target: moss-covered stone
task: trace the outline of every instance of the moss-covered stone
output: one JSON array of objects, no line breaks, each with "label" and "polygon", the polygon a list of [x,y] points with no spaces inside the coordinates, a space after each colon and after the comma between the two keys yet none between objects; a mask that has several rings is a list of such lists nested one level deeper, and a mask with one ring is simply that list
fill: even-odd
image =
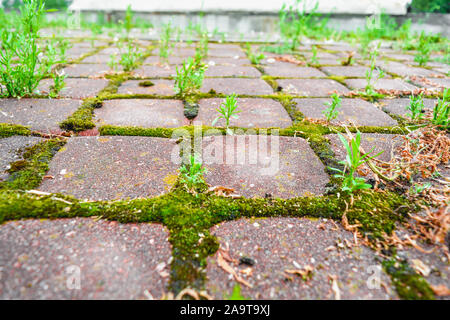
[{"label": "moss-covered stone", "polygon": [[24,126],[20,125],[5,123],[0,123],[0,138],[11,137],[9,136],[20,135],[27,136],[31,134],[31,133],[30,129]]}]

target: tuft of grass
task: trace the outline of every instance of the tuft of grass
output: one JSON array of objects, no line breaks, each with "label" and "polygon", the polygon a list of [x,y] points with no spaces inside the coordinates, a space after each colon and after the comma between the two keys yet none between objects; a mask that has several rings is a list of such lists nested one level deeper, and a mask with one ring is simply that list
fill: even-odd
[{"label": "tuft of grass", "polygon": [[339,113],[338,109],[341,107],[342,100],[339,96],[338,94],[334,93],[331,95],[332,101],[324,104],[328,106],[328,108],[322,112],[325,116],[327,121],[329,122],[337,118],[337,117]]},{"label": "tuft of grass", "polygon": [[185,97],[193,94],[199,90],[202,86],[204,77],[204,73],[207,68],[207,66],[201,62],[190,57],[184,61],[181,67],[176,67],[176,73],[174,89],[176,94],[180,95],[181,97]]},{"label": "tuft of grass", "polygon": [[358,177],[356,176],[358,168],[368,161],[381,154],[381,153],[371,156],[373,149],[368,153],[363,156],[360,151],[361,133],[358,131],[353,139],[349,143],[346,139],[341,133],[337,133],[347,153],[344,161],[339,161],[339,164],[345,165],[343,170],[329,167],[329,169],[339,173],[334,175],[337,178],[343,179],[342,186],[342,191],[346,192],[353,193],[358,190],[365,189],[370,189],[372,186],[366,183],[364,178]]},{"label": "tuft of grass", "polygon": [[219,119],[224,119],[226,123],[226,132],[232,136],[233,132],[230,128],[229,130],[230,123],[230,119],[233,118],[237,119],[239,115],[236,115],[242,111],[240,111],[235,110],[238,108],[237,101],[237,96],[234,92],[233,94],[227,96],[225,100],[220,106],[217,110],[220,115],[213,120],[212,125],[213,127]]}]

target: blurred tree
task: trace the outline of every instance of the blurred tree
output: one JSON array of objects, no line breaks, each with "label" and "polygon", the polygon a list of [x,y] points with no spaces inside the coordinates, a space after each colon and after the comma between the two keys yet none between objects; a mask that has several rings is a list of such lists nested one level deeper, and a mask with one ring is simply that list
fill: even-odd
[{"label": "blurred tree", "polygon": [[448,0],[413,0],[411,4],[412,11],[415,12],[431,12],[446,13],[450,13],[450,1]]},{"label": "blurred tree", "polygon": [[[73,0],[45,0],[45,7],[48,9],[63,9],[68,7],[72,1]],[[1,3],[2,1],[3,8],[8,9],[16,9],[24,2],[21,0],[2,0]]]}]

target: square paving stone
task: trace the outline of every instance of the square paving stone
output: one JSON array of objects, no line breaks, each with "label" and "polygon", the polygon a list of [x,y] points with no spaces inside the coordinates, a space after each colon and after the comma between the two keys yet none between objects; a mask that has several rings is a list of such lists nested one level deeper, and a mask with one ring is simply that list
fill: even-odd
[{"label": "square paving stone", "polygon": [[333,80],[327,79],[281,79],[277,81],[278,85],[282,87],[284,91],[294,95],[301,96],[319,97],[328,96],[333,92],[336,91],[341,94],[349,92],[349,90],[345,87],[339,83]]},{"label": "square paving stone", "polygon": [[218,65],[225,66],[232,66],[230,67],[245,65],[251,65],[251,61],[249,59],[242,57],[235,57],[231,58],[227,57],[214,57],[208,56],[204,61],[210,66]]},{"label": "square paving stone", "polygon": [[174,81],[172,80],[156,79],[151,81],[154,85],[148,86],[139,85],[144,81],[136,80],[130,80],[125,82],[119,87],[118,92],[120,94],[131,94],[129,95],[138,94],[158,95],[165,96],[171,96],[175,94],[174,89]]},{"label": "square paving stone", "polygon": [[164,65],[143,65],[136,70],[135,69],[133,73],[137,76],[145,78],[157,78],[161,77],[164,78],[171,77],[176,75],[176,70],[175,66]]},{"label": "square paving stone", "polygon": [[[382,111],[372,104],[361,99],[342,99],[341,107],[337,110],[339,113],[337,119],[330,121],[334,124],[338,124],[343,123],[347,124],[352,123],[359,126],[393,126],[397,125],[397,122]],[[294,99],[297,105],[297,109],[309,118],[320,119],[326,119],[322,112],[329,107],[324,104],[331,102],[333,99]]]},{"label": "square paving stone", "polygon": [[91,77],[101,77],[113,70],[106,64],[74,64],[76,65],[71,65],[63,69],[68,78]]},{"label": "square paving stone", "polygon": [[[380,90],[384,89],[385,90],[398,90],[402,91],[404,90],[411,91],[417,89],[417,87],[410,84],[400,79],[386,79],[382,78],[375,82],[374,87],[375,89]],[[368,82],[364,79],[347,79],[343,81],[351,88],[357,90],[361,90],[365,88]]]},{"label": "square paving stone", "polygon": [[306,78],[317,77],[326,77],[326,75],[322,72],[317,69],[310,67],[299,67],[294,64],[289,64],[284,67],[272,66],[268,66],[264,67],[265,73],[271,76],[280,77]]},{"label": "square paving stone", "polygon": [[[195,55],[195,48],[177,47],[173,47],[175,48],[171,48],[169,52],[169,56],[173,56],[184,57],[184,58],[189,57],[194,57]],[[158,56],[159,56],[160,51],[158,47],[157,49],[153,50],[152,53],[153,55]]]},{"label": "square paving stone", "polygon": [[94,54],[96,55],[89,56],[85,58],[80,62],[84,63],[92,63],[107,64],[110,60],[110,55],[100,54]]},{"label": "square paving stone", "polygon": [[[65,79],[66,86],[59,92],[59,96],[64,98],[83,99],[90,97],[94,97],[103,89],[108,85],[109,81],[104,79],[82,79],[69,78]],[[42,94],[48,94],[53,83],[53,79],[45,79],[39,84],[38,89]]]},{"label": "square paving stone", "polygon": [[[277,101],[270,99],[248,98],[239,98],[237,101],[239,111],[241,111],[238,115],[239,119],[230,119],[230,125],[236,127],[251,128],[255,127],[260,128],[276,127],[285,128],[292,125],[292,121],[283,106]],[[198,115],[195,119],[196,122],[199,121],[205,125],[211,125],[212,121],[219,115],[217,110],[224,101],[224,99],[204,99],[199,101],[199,111]],[[217,127],[225,127],[225,121],[221,118],[216,124]]]},{"label": "square paving stone", "polygon": [[414,67],[410,67],[404,64],[398,62],[390,61],[381,61],[376,64],[376,65],[386,71],[403,77],[420,76],[425,77],[437,74],[437,72],[430,70],[422,68]]},{"label": "square paving stone", "polygon": [[[165,63],[164,62],[159,56],[152,56],[154,55],[147,57],[144,62],[144,64],[161,66]],[[167,58],[168,64],[173,65],[181,65],[186,58],[182,57],[174,56],[170,56]]]},{"label": "square paving stone", "polygon": [[322,194],[329,179],[324,170],[324,166],[305,140],[300,138],[256,135],[252,136],[247,135],[235,136],[210,136],[203,139],[202,156],[203,162],[208,171],[205,177],[207,182],[213,186],[225,186],[234,188],[235,192],[246,197],[264,197],[269,195],[281,198],[290,198],[302,196],[306,194]]},{"label": "square paving stone", "polygon": [[273,94],[273,90],[264,80],[258,79],[232,78],[205,78],[201,90],[203,92],[208,92],[212,89],[218,93],[229,94],[235,93],[239,95],[266,95]]},{"label": "square paving stone", "polygon": [[[390,278],[382,269],[375,251],[366,246],[349,248],[342,244],[354,242],[353,234],[329,219],[265,217],[261,219],[242,219],[224,222],[211,228],[210,233],[216,235],[221,247],[229,249],[229,256],[237,262],[229,262],[230,266],[253,287],[241,285],[242,295],[253,300],[265,299],[270,300],[292,300],[296,299],[313,300],[336,299],[331,287],[329,275],[334,275],[338,278],[340,296],[344,299],[397,299],[395,290],[391,285]],[[236,281],[230,281],[229,273],[225,272],[218,264],[216,255],[208,257],[206,290],[216,299],[225,299],[233,290]],[[380,266],[379,279],[389,289],[372,290],[366,284],[368,267]],[[309,265],[314,270],[311,278],[306,281],[297,275],[286,276],[285,270],[300,270]],[[238,262],[243,256],[254,260],[250,273],[243,271],[250,266]]]},{"label": "square paving stone", "polygon": [[82,103],[80,100],[58,99],[0,99],[0,123],[10,123],[28,126],[33,130],[49,133],[51,132],[55,133],[60,132],[59,123],[63,121],[77,110]]},{"label": "square paving stone", "polygon": [[210,48],[208,51],[208,56],[215,57],[227,57],[231,58],[238,57],[246,57],[246,54],[240,49],[226,49]]},{"label": "square paving stone", "polygon": [[[348,77],[352,77],[365,78],[366,72],[368,69],[368,67],[360,66],[328,66],[326,67],[322,67],[321,69],[326,73],[329,75],[341,76]],[[375,69],[373,74],[376,79],[380,73],[376,70]]]},{"label": "square paving stone", "polygon": [[[389,162],[391,159],[391,154],[393,146],[395,141],[394,139],[397,135],[388,134],[368,133],[361,133],[361,146],[365,152],[369,152],[373,148],[372,154],[375,155],[381,152],[384,152],[375,158],[382,161]],[[340,161],[345,160],[346,152],[345,148],[339,138],[337,134],[326,135],[326,137],[330,142],[330,146],[335,154],[336,159]]]},{"label": "square paving stone", "polygon": [[230,66],[212,65],[214,66],[209,65],[205,73],[205,76],[210,77],[260,77],[261,73],[255,68],[251,66],[238,66],[234,67]]},{"label": "square paving stone", "polygon": [[53,157],[48,174],[55,178],[44,180],[38,190],[42,191],[69,194],[81,199],[98,200],[108,200],[156,196],[168,191],[177,177],[177,170],[180,162],[178,145],[169,139],[148,137],[112,136],[102,136],[100,137],[78,137],[70,138],[65,146]]},{"label": "square paving stone", "polygon": [[18,161],[23,159],[22,155],[26,148],[30,147],[42,141],[42,138],[37,137],[21,136],[11,136],[13,137],[0,138],[0,151],[1,149],[0,158],[0,181],[8,179],[9,174],[5,171],[10,168],[10,163]]},{"label": "square paving stone", "polygon": [[[397,115],[404,117],[406,117],[406,115],[409,111],[406,110],[406,107],[410,105],[410,99],[408,98],[400,98],[396,99],[384,99],[380,100],[378,104],[382,109],[389,113]],[[424,107],[431,110],[435,107],[436,100],[430,99],[423,99],[424,103]]]},{"label": "square paving stone", "polygon": [[[2,278],[0,296],[0,300],[59,300],[138,299],[148,299],[148,293],[159,299],[167,290],[169,278],[162,273],[170,272],[171,246],[168,240],[169,233],[166,227],[155,223],[129,223],[123,224],[113,221],[85,218],[75,218],[71,219],[32,219],[8,222],[0,226],[0,263],[3,273],[9,276]],[[79,273],[81,277],[79,289],[68,287],[70,276]]]},{"label": "square paving stone", "polygon": [[165,128],[179,127],[190,123],[184,116],[184,107],[182,101],[164,99],[160,100],[154,99],[121,99],[117,100],[110,100],[104,101],[103,106],[95,110],[96,122],[100,125],[134,126],[143,127],[167,127]]}]

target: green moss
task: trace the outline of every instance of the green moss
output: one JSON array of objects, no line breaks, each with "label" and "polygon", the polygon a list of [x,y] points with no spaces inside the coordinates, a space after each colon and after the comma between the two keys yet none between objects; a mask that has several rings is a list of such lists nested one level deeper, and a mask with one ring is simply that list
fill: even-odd
[{"label": "green moss", "polygon": [[390,276],[393,283],[400,298],[408,300],[434,300],[435,298],[434,294],[427,281],[405,262],[400,262],[393,259],[383,261],[383,267]]},{"label": "green moss", "polygon": [[20,125],[5,123],[0,123],[0,136],[1,138],[8,137],[16,135],[20,135],[27,136],[31,134],[31,133],[30,129],[24,126]]},{"label": "green moss", "polygon": [[46,140],[26,149],[23,154],[23,160],[12,162],[11,167],[8,171],[10,175],[6,181],[0,182],[0,189],[17,189],[26,190],[38,187],[42,180],[42,178],[48,170],[48,164],[55,153],[65,144],[65,140],[54,139]]},{"label": "green moss", "polygon": [[139,86],[144,87],[149,87],[154,86],[154,83],[152,81],[148,80],[144,80],[144,81],[139,82]]},{"label": "green moss", "polygon": [[95,124],[93,121],[93,113],[95,108],[99,108],[102,104],[102,100],[97,98],[89,98],[84,100],[83,104],[71,115],[65,120],[59,124],[60,128],[65,129],[63,130],[78,132],[94,128]]}]

